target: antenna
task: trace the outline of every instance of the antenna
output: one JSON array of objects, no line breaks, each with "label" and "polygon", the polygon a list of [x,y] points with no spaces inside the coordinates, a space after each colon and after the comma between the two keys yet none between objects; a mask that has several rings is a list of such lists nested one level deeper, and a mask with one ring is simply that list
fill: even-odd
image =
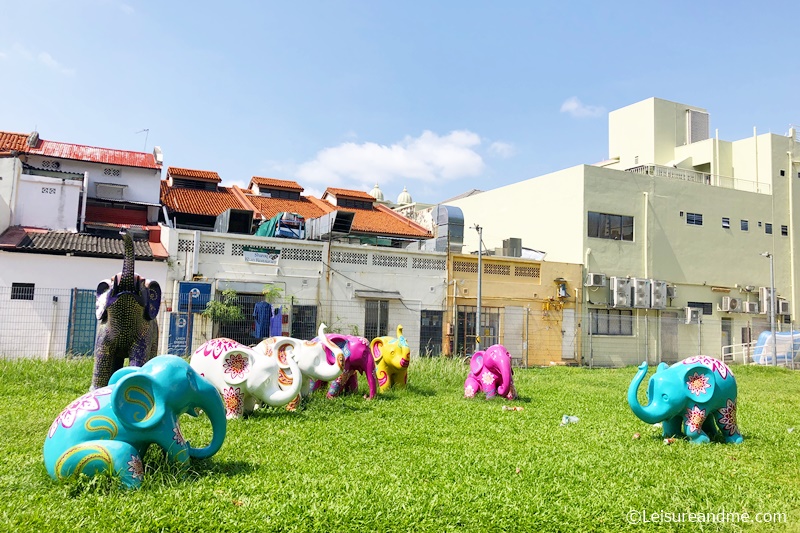
[{"label": "antenna", "polygon": [[137,134],[144,132],[146,133],[144,146],[143,151],[146,151],[147,140],[149,135],[149,130],[150,129],[146,128],[136,132],[134,133]]}]

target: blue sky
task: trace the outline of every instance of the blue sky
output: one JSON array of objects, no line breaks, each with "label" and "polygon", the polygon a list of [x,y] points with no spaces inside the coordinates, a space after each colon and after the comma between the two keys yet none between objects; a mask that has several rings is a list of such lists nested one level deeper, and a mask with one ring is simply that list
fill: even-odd
[{"label": "blue sky", "polygon": [[785,133],[791,124],[800,125],[799,2],[650,2],[418,1],[174,2],[99,0],[15,2],[0,0],[4,31],[0,32],[0,130],[27,133],[36,128],[44,139],[139,151],[162,147],[166,165],[218,171],[225,183],[246,186],[253,175],[295,180],[317,197],[329,186],[369,191],[377,181],[388,199],[396,199],[405,185],[416,202],[437,203],[474,188],[490,189],[582,163],[590,164],[607,158],[607,112],[653,96],[706,108],[721,139],[734,140],[764,132]]}]

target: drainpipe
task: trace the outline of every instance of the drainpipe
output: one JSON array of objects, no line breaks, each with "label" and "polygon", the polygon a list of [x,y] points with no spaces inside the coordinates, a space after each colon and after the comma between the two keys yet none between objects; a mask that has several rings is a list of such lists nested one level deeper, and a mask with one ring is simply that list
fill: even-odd
[{"label": "drainpipe", "polygon": [[[14,158],[14,161],[12,169],[12,192],[10,201],[9,226],[15,225],[16,205],[17,192],[19,187],[19,182],[21,179],[21,175],[22,171],[19,158],[19,156]],[[19,173],[18,172],[18,165],[20,166]]]},{"label": "drainpipe", "polygon": [[[789,187],[788,194],[789,225],[790,231],[794,232],[794,217],[793,198],[795,185],[793,177],[794,173],[793,160],[792,156],[794,151],[796,134],[794,128],[790,128],[790,135],[792,148],[787,152],[788,180]],[[795,295],[796,282],[795,237],[792,232],[789,239],[790,253],[789,252],[790,267],[791,305],[791,316],[796,318],[797,306]]]},{"label": "drainpipe", "polygon": [[89,180],[88,176],[88,172],[84,172],[83,185],[83,191],[81,211],[80,220],[80,232],[83,233],[85,227],[86,213],[88,192]]},{"label": "drainpipe", "polygon": [[760,188],[759,179],[758,156],[757,137],[756,127],[753,128],[754,142],[755,169],[756,192],[758,192]]},{"label": "drainpipe", "polygon": [[194,236],[193,257],[192,272],[193,276],[199,273],[199,261],[200,237],[200,233],[198,230],[194,230]]}]

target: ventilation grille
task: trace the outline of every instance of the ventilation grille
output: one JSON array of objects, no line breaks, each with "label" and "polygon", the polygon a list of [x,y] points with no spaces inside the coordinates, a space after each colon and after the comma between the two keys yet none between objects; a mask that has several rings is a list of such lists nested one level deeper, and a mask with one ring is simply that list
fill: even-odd
[{"label": "ventilation grille", "polygon": [[489,274],[505,276],[510,276],[510,266],[508,265],[488,264],[483,265],[483,270],[485,274]]},{"label": "ventilation grille", "polygon": [[514,277],[521,277],[540,278],[540,267],[531,267],[515,266],[514,271]]},{"label": "ventilation grille", "polygon": [[477,263],[473,262],[454,261],[453,265],[453,269],[455,272],[472,273],[477,273],[478,269],[477,268]]},{"label": "ventilation grille", "polygon": [[194,252],[194,243],[190,240],[180,239],[178,243],[178,252]]},{"label": "ventilation grille", "polygon": [[315,262],[322,262],[322,251],[320,250],[301,248],[284,248],[281,252],[281,258],[284,260],[304,261]]},{"label": "ventilation grille", "polygon": [[231,255],[236,256],[243,256],[243,246],[245,245],[239,244],[232,244],[232,248]]},{"label": "ventilation grille", "polygon": [[209,241],[205,242],[200,242],[200,253],[210,254],[217,255],[225,255],[225,244],[222,242]]},{"label": "ventilation grille", "polygon": [[375,266],[382,266],[396,268],[407,268],[408,264],[407,257],[384,255],[378,254],[374,254],[372,260],[372,264]]},{"label": "ventilation grille", "polygon": [[412,258],[412,269],[433,270],[446,270],[446,260],[444,259],[416,258]]},{"label": "ventilation grille", "polygon": [[331,254],[331,261],[334,263],[341,263],[361,265],[368,265],[368,255],[365,253],[349,252],[333,251]]}]

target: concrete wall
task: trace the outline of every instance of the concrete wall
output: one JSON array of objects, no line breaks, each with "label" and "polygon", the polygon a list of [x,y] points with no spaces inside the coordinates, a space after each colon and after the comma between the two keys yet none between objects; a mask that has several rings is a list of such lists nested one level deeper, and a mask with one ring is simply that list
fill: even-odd
[{"label": "concrete wall", "polygon": [[15,212],[12,218],[12,225],[43,228],[54,230],[77,231],[78,227],[79,207],[82,188],[82,181],[44,176],[35,176],[22,174],[18,183],[18,187]]}]

